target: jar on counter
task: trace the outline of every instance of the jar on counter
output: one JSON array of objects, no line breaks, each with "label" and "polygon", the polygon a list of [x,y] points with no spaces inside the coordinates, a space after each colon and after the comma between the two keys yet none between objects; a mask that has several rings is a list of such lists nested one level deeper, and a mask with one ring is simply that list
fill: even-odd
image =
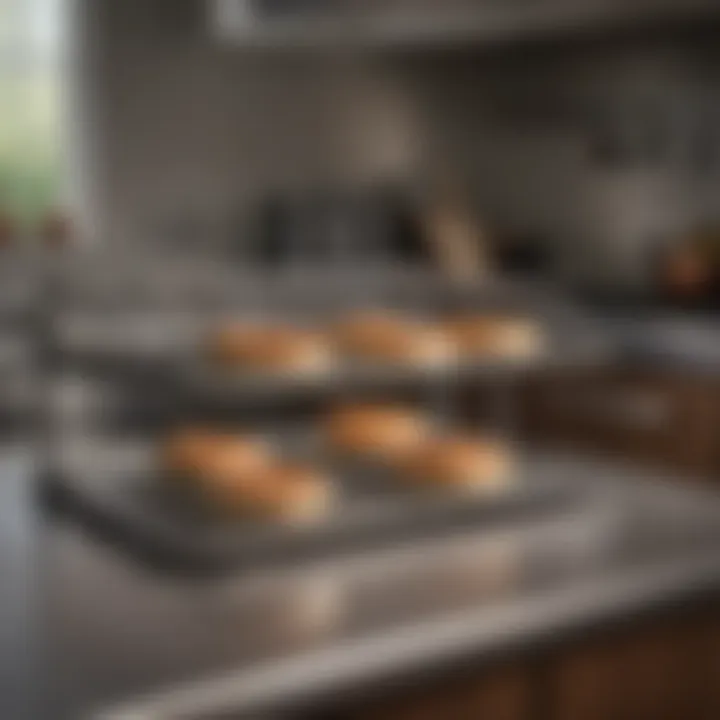
[{"label": "jar on counter", "polygon": [[42,246],[49,249],[61,249],[69,246],[73,244],[76,238],[76,232],[74,224],[69,215],[64,211],[58,208],[54,208],[47,211],[43,216],[40,223],[39,232],[39,239]]},{"label": "jar on counter", "polygon": [[18,234],[18,229],[16,221],[10,213],[0,208],[0,249],[1,249],[13,246],[17,241]]}]

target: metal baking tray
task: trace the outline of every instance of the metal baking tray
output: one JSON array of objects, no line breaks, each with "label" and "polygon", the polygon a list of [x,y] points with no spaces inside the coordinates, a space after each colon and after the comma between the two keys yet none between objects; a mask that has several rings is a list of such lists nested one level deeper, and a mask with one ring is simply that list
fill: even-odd
[{"label": "metal baking tray", "polygon": [[326,469],[334,484],[337,498],[334,511],[324,520],[304,525],[223,519],[187,502],[187,498],[174,491],[154,463],[156,442],[145,440],[87,440],[64,445],[51,475],[58,500],[90,529],[146,561],[182,571],[201,572],[247,569],[314,558],[478,527],[489,527],[511,520],[520,520],[542,514],[575,511],[588,495],[576,482],[530,456],[521,458],[511,486],[500,494],[480,495],[463,492],[431,492],[409,488],[380,467],[342,461],[323,452],[322,444],[314,434],[283,428],[271,436],[284,456],[313,460],[316,465]]},{"label": "metal baking tray", "polygon": [[229,369],[220,367],[204,357],[196,348],[193,353],[178,363],[176,372],[179,380],[186,387],[196,392],[213,394],[218,392],[250,397],[268,392],[277,392],[279,388],[288,390],[310,388],[330,388],[378,386],[394,387],[406,383],[417,383],[456,380],[472,377],[481,373],[491,375],[512,374],[529,370],[552,360],[550,352],[528,359],[490,359],[471,362],[450,360],[435,364],[417,364],[401,362],[376,362],[340,356],[329,370],[307,373],[289,373],[267,372],[250,369]]},{"label": "metal baking tray", "polygon": [[258,371],[228,370],[213,365],[200,350],[203,327],[212,322],[193,317],[163,319],[159,317],[115,319],[111,322],[97,318],[63,328],[57,339],[60,354],[70,366],[78,367],[96,376],[134,382],[155,393],[164,392],[192,401],[208,401],[226,404],[271,402],[344,389],[378,388],[383,389],[444,385],[476,379],[488,380],[519,375],[537,369],[605,363],[614,356],[612,344],[608,338],[586,327],[581,332],[573,323],[552,319],[539,318],[549,336],[549,349],[536,357],[524,359],[492,359],[463,362],[451,362],[435,367],[372,363],[340,358],[334,368],[325,372],[308,374],[263,373]]},{"label": "metal baking tray", "polygon": [[576,367],[607,362],[611,355],[609,346],[590,340],[569,342],[557,336],[552,340],[553,348],[534,357],[522,358],[489,358],[485,360],[450,362],[432,367],[428,366],[394,363],[372,363],[348,359],[339,361],[335,368],[322,373],[298,374],[265,373],[251,370],[228,370],[214,366],[197,353],[178,362],[169,372],[173,375],[176,386],[191,398],[206,398],[227,403],[265,398],[276,399],[283,394],[296,395],[316,391],[326,392],[344,389],[421,387],[447,386],[477,379],[492,380],[498,378],[519,376],[537,370],[561,367]]}]

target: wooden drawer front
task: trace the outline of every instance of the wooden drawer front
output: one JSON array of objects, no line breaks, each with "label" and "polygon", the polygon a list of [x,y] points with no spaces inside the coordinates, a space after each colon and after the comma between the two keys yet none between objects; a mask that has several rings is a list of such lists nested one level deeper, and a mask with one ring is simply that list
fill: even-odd
[{"label": "wooden drawer front", "polygon": [[528,386],[524,395],[523,407],[524,425],[530,437],[574,447],[616,454],[620,457],[679,468],[693,472],[708,473],[713,471],[717,452],[715,448],[716,418],[717,414],[714,385],[689,378],[632,373],[618,373],[550,377],[536,380]]},{"label": "wooden drawer front", "polygon": [[617,654],[611,644],[586,648],[576,651],[561,659],[551,671],[551,677],[549,681],[549,704],[553,711],[551,717],[556,720],[621,720],[619,715],[621,674],[617,661]]},{"label": "wooden drawer front", "polygon": [[414,691],[410,696],[371,706],[352,716],[353,720],[477,720],[481,718],[489,718],[493,720],[531,720],[531,713],[534,707],[529,673],[524,668],[514,668],[509,670],[498,670],[474,680],[452,681],[435,688]]},{"label": "wooden drawer front", "polygon": [[322,720],[505,720],[718,720],[720,716],[720,615],[715,607],[706,607],[616,630],[602,636],[576,641],[569,645],[549,650],[531,661],[479,674],[477,678],[447,678],[434,682],[428,687],[419,686],[400,693],[392,693],[383,700],[370,702],[358,710],[327,716]]},{"label": "wooden drawer front", "polygon": [[691,700],[694,711],[693,715],[701,720],[718,720],[720,716],[720,616],[716,613],[707,613],[707,615],[694,618],[688,656],[689,677],[686,686],[687,697]]},{"label": "wooden drawer front", "polygon": [[716,643],[719,638],[715,630],[713,640],[709,642],[709,629],[706,623],[685,622],[674,626],[654,627],[610,640],[601,644],[570,651],[552,665],[549,694],[552,720],[709,720],[720,716],[716,714],[720,692],[717,688],[720,650]]}]

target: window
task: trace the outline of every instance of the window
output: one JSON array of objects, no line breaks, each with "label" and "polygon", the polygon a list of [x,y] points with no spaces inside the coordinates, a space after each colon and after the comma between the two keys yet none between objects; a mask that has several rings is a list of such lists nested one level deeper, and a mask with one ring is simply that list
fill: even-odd
[{"label": "window", "polygon": [[32,222],[49,207],[58,202],[61,188],[62,143],[61,139],[60,102],[61,58],[60,48],[62,0],[0,0],[0,207],[21,223]]}]

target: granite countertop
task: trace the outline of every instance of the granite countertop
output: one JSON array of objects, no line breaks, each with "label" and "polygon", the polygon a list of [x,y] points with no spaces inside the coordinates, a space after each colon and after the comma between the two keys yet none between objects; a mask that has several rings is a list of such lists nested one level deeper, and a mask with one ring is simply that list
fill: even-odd
[{"label": "granite countertop", "polygon": [[149,718],[206,719],[230,710],[233,717],[268,717],[331,698],[337,692],[374,683],[399,672],[416,672],[440,662],[531,644],[540,637],[556,639],[575,630],[662,602],[713,591],[720,586],[720,501],[706,491],[649,477],[604,462],[554,457],[546,460],[588,487],[591,496],[582,510],[552,518],[417,543],[388,552],[348,557],[279,571],[213,580],[160,575],[91,540],[63,522],[55,522],[48,533],[49,621],[53,632],[52,676],[56,693],[54,718],[98,717],[113,720]]}]

